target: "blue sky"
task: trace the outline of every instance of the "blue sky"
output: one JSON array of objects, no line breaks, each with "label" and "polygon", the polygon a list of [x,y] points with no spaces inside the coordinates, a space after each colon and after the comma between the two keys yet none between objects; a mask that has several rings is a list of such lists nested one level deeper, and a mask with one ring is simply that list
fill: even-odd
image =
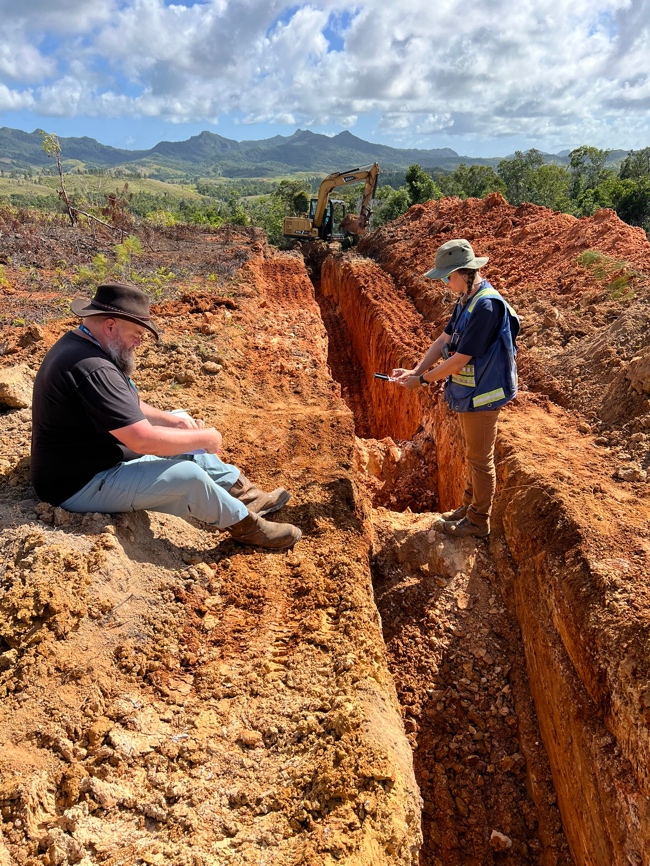
[{"label": "blue sky", "polygon": [[397,5],[378,0],[284,3],[280,0],[56,0],[0,0],[0,125],[32,132],[37,127],[61,136],[86,135],[118,148],[145,149],[162,140],[183,140],[205,129],[239,141],[291,134],[298,128],[332,135],[346,129],[364,139],[397,147],[450,148],[465,156],[500,156],[533,146],[550,153],[587,144],[603,148],[639,149],[650,145],[650,0],[466,0],[408,0]]}]

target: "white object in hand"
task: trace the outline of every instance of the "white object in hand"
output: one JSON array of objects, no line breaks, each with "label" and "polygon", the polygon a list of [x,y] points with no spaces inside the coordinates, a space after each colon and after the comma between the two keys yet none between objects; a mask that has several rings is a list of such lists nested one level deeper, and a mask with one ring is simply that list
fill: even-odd
[{"label": "white object in hand", "polygon": [[[191,419],[192,417],[186,409],[178,409],[172,410],[170,414]],[[205,449],[198,449],[196,450],[183,452],[190,455],[201,454],[207,453]]]}]

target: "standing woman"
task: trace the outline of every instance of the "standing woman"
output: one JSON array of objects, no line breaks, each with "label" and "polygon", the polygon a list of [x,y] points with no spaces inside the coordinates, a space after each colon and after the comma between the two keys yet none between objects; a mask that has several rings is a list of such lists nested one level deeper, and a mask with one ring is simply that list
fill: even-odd
[{"label": "standing woman", "polygon": [[[443,513],[436,527],[452,537],[487,537],[490,531],[490,515],[496,487],[494,452],[500,408],[517,394],[516,351],[515,342],[519,329],[519,320],[514,310],[480,273],[479,269],[487,263],[488,257],[476,257],[470,243],[464,239],[455,239],[443,244],[436,253],[435,267],[424,275],[429,278],[442,280],[458,298],[453,314],[443,332],[432,344],[419,364],[413,370],[395,369],[392,375],[409,390],[445,379],[444,396],[451,409],[457,413],[465,448],[467,479],[462,503],[455,511]],[[432,365],[442,358],[446,359],[432,369]]]}]

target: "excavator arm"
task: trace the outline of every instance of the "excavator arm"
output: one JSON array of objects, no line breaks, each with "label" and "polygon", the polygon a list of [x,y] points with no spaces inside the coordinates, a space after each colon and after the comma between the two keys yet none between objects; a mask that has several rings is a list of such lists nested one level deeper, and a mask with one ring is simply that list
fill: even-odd
[{"label": "excavator arm", "polygon": [[364,230],[368,223],[370,216],[369,204],[375,193],[379,171],[378,163],[344,172],[335,172],[326,177],[321,183],[313,218],[313,226],[319,229],[322,224],[331,191],[338,187],[365,180],[364,196],[359,218],[361,224],[364,210],[367,215],[365,219]]}]

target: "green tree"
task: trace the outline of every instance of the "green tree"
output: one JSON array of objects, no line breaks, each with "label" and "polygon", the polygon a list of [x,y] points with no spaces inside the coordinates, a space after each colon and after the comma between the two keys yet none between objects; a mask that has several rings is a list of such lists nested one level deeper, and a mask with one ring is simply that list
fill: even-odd
[{"label": "green tree", "polygon": [[497,169],[497,173],[506,186],[505,196],[510,203],[517,206],[524,202],[531,201],[534,193],[534,184],[533,179],[535,171],[544,165],[544,158],[542,153],[535,149],[531,149],[524,153],[520,151],[515,152],[514,158],[501,160]]},{"label": "green tree", "polygon": [[[220,226],[227,221],[233,221],[228,218],[226,206],[221,202],[214,200],[209,200],[201,202],[183,199],[178,204],[178,213],[181,221],[192,224]],[[175,215],[174,205],[170,200],[168,207],[171,213]]]},{"label": "green tree", "polygon": [[634,180],[622,180],[617,177],[608,177],[595,188],[589,188],[580,194],[577,203],[577,213],[587,216],[602,208],[610,208],[617,209],[620,201],[637,186]]},{"label": "green tree", "polygon": [[573,200],[577,202],[580,196],[588,189],[595,189],[610,173],[605,168],[605,164],[610,152],[589,146],[582,146],[569,153],[569,167],[571,178],[570,195]]},{"label": "green tree", "polygon": [[562,166],[551,164],[545,164],[535,169],[530,178],[531,194],[530,200],[534,203],[554,210],[572,213],[573,207],[569,195],[570,175],[567,169]]},{"label": "green tree", "polygon": [[282,180],[273,194],[283,205],[285,209],[285,214],[292,215],[308,211],[309,207],[310,191],[305,182],[297,180]]},{"label": "green tree", "polygon": [[406,187],[411,205],[419,203],[423,203],[435,199],[439,199],[441,195],[440,191],[432,177],[417,164],[411,164],[405,173]]},{"label": "green tree", "polygon": [[625,185],[618,196],[615,206],[618,216],[628,224],[642,227],[646,232],[650,232],[650,176],[645,176],[636,181],[628,180],[621,181]]},{"label": "green tree", "polygon": [[240,225],[244,226],[249,225],[250,221],[249,216],[243,203],[240,199],[233,203],[229,203],[229,212],[225,222],[235,225]]},{"label": "green tree", "polygon": [[[498,191],[505,195],[506,189],[504,181],[499,177],[491,166],[475,165],[468,166],[463,163],[451,174],[449,187],[451,191],[445,194],[458,195],[464,198],[482,198],[492,192]],[[440,189],[443,189],[442,182],[439,181]]]},{"label": "green tree", "polygon": [[462,198],[466,197],[463,187],[459,181],[456,172],[450,173],[439,172],[436,176],[436,183],[441,192],[441,196],[446,197],[456,196]]},{"label": "green tree", "polygon": [[378,226],[397,218],[408,210],[411,205],[410,196],[406,187],[402,187],[395,189],[389,186],[383,186],[377,190],[376,199],[379,204],[379,206],[373,215],[373,224]]},{"label": "green tree", "polygon": [[211,198],[219,198],[222,191],[222,187],[213,181],[199,179],[195,184],[196,189],[199,194]]},{"label": "green tree", "polygon": [[624,179],[638,179],[650,176],[650,146],[638,151],[631,151],[621,165],[619,172],[619,178]]},{"label": "green tree", "polygon": [[279,246],[284,242],[283,229],[283,222],[286,215],[285,206],[281,199],[275,195],[261,196],[252,202],[249,208],[250,217],[252,224],[262,227],[266,232],[270,243]]}]

